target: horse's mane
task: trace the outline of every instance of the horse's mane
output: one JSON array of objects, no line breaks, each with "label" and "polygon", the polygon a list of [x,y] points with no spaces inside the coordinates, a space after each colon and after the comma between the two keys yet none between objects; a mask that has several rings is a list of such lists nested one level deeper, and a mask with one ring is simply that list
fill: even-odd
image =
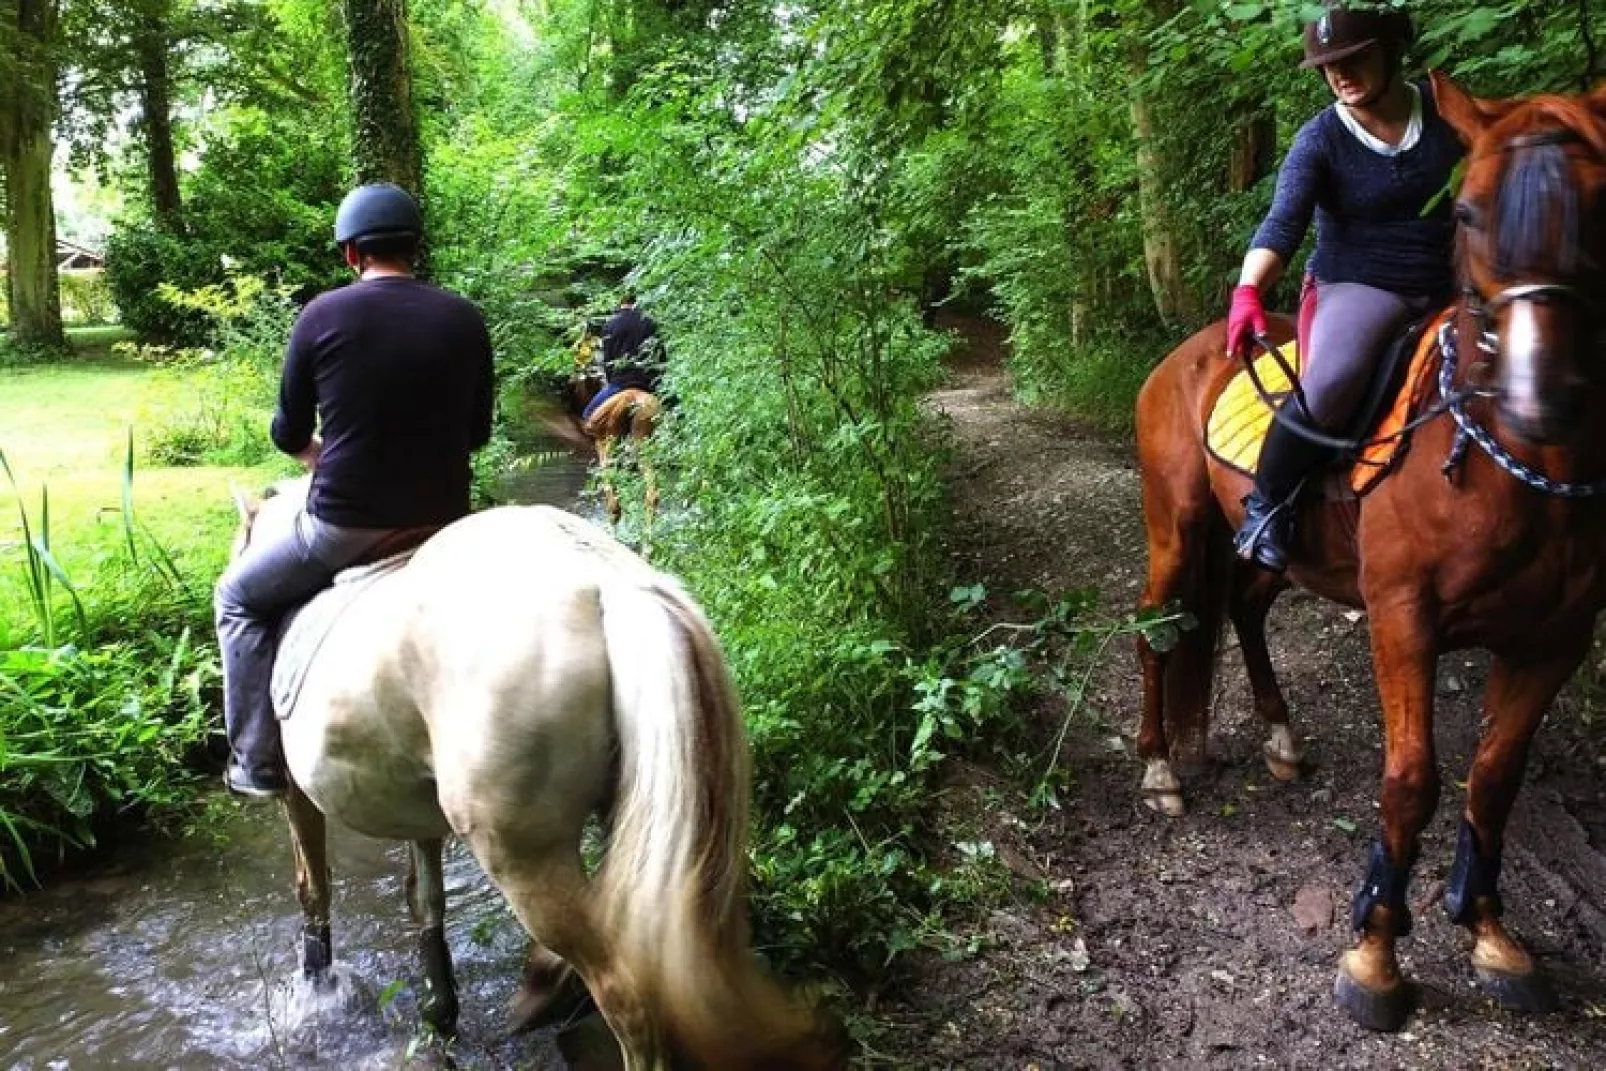
[{"label": "horse's mane", "polygon": [[[1512,157],[1499,182],[1495,205],[1495,274],[1507,279],[1550,268],[1570,277],[1580,265],[1580,211],[1578,191],[1569,176],[1568,142],[1577,141],[1589,147],[1597,156],[1606,157],[1606,123],[1584,99],[1546,95],[1522,102],[1483,134],[1479,146],[1483,153],[1510,153]],[[1513,142],[1524,137],[1532,139],[1528,145]]]}]

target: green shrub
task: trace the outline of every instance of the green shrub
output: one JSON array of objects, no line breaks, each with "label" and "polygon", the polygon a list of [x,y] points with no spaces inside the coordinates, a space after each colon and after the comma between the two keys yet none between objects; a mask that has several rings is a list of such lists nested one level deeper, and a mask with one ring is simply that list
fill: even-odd
[{"label": "green shrub", "polygon": [[185,292],[163,284],[158,289],[158,298],[185,313],[199,317],[210,348],[200,349],[124,343],[115,348],[127,356],[182,372],[191,389],[189,405],[152,414],[143,424],[146,461],[166,465],[253,465],[273,453],[264,429],[275,399],[280,359],[296,314],[288,293],[255,277],[235,276],[224,282]]},{"label": "green shrub", "polygon": [[80,325],[101,325],[111,322],[117,310],[104,270],[62,272],[59,277],[63,318],[68,322]]},{"label": "green shrub", "polygon": [[220,281],[224,273],[215,255],[207,256],[204,247],[152,228],[122,226],[111,235],[107,244],[105,279],[123,324],[142,338],[166,342],[197,339],[206,321],[197,311],[176,306],[162,298],[160,288],[164,284],[189,290]]},{"label": "green shrub", "polygon": [[[188,583],[166,551],[139,526],[132,509],[132,442],[124,472],[124,542],[120,551],[103,558],[88,577],[70,577],[51,548],[48,490],[36,515],[18,506],[23,538],[16,554],[0,556],[0,587],[20,586],[29,617],[0,621],[10,632],[0,632],[0,889],[35,879],[40,852],[60,853],[93,846],[100,831],[147,812],[167,813],[191,796],[193,757],[209,733],[208,710],[219,678],[204,586]],[[11,470],[0,453],[0,469],[9,478]]]}]

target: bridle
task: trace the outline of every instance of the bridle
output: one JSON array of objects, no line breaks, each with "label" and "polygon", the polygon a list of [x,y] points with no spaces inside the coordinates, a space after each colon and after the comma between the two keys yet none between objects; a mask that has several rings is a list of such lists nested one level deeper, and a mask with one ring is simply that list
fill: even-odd
[{"label": "bridle", "polygon": [[[1442,356],[1438,379],[1440,396],[1451,400],[1445,407],[1458,427],[1450,454],[1441,468],[1447,479],[1453,479],[1471,444],[1475,444],[1499,467],[1530,488],[1548,495],[1565,498],[1589,498],[1606,492],[1606,479],[1589,482],[1557,481],[1519,460],[1465,410],[1466,391],[1458,398],[1452,390],[1459,354],[1453,318],[1441,327],[1439,342]],[[1473,318],[1480,358],[1470,369],[1489,366],[1501,353],[1498,333],[1494,327],[1494,319],[1501,310],[1515,303],[1571,303],[1584,312],[1586,323],[1593,318],[1584,288],[1568,283],[1527,283],[1508,286],[1487,298],[1472,284],[1464,286],[1462,306]],[[1516,136],[1499,148],[1502,153],[1530,148],[1580,143],[1585,140],[1573,130],[1562,128]],[[1497,389],[1472,391],[1477,396],[1498,397]]]}]

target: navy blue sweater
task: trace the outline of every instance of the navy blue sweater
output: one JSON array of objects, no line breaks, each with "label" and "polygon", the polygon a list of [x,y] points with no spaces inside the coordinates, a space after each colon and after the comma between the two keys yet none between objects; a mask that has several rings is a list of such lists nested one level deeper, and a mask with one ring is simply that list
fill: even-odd
[{"label": "navy blue sweater", "polygon": [[271,435],[278,448],[292,454],[306,449],[317,421],[325,443],[313,476],[308,512],[329,523],[348,527],[397,528],[450,522],[470,511],[470,453],[489,440],[493,399],[491,347],[484,319],[474,305],[462,297],[409,277],[382,277],[359,282],[318,296],[302,311],[291,333]]},{"label": "navy blue sweater", "polygon": [[1464,150],[1456,134],[1438,114],[1429,85],[1422,82],[1422,133],[1414,147],[1391,157],[1370,150],[1346,129],[1333,104],[1301,127],[1281,167],[1273,207],[1255,235],[1251,247],[1271,249],[1288,262],[1299,247],[1314,212],[1317,233],[1315,251],[1307,267],[1321,283],[1356,282],[1411,296],[1445,296],[1454,286],[1452,254],[1454,227],[1451,199],[1445,196],[1426,217],[1422,210],[1445,186]]}]

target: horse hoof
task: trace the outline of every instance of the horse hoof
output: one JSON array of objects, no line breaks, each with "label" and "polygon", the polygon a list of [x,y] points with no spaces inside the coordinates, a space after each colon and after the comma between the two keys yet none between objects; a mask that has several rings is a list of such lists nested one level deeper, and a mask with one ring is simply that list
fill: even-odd
[{"label": "horse hoof", "polygon": [[587,989],[577,976],[570,974],[554,988],[538,992],[525,986],[516,995],[512,1005],[508,1034],[514,1036],[556,1024],[567,1024],[577,1021],[596,1008]]},{"label": "horse hoof", "polygon": [[1298,780],[1302,774],[1301,765],[1297,762],[1291,762],[1275,757],[1268,752],[1265,756],[1266,765],[1272,777],[1278,781],[1286,783]]},{"label": "horse hoof", "polygon": [[1144,794],[1144,802],[1151,809],[1169,818],[1178,818],[1184,816],[1187,811],[1181,794],[1177,792],[1149,792]]},{"label": "horse hoof", "polygon": [[1556,993],[1544,975],[1537,971],[1524,975],[1516,975],[1480,967],[1475,969],[1475,973],[1486,994],[1503,1007],[1517,1011],[1538,1014],[1547,1014],[1557,1010],[1559,1003]]},{"label": "horse hoof", "polygon": [[1401,982],[1384,991],[1373,991],[1363,986],[1341,968],[1336,978],[1334,992],[1337,1003],[1358,1025],[1367,1030],[1382,1033],[1397,1033],[1406,1023],[1413,1007],[1409,984]]}]

